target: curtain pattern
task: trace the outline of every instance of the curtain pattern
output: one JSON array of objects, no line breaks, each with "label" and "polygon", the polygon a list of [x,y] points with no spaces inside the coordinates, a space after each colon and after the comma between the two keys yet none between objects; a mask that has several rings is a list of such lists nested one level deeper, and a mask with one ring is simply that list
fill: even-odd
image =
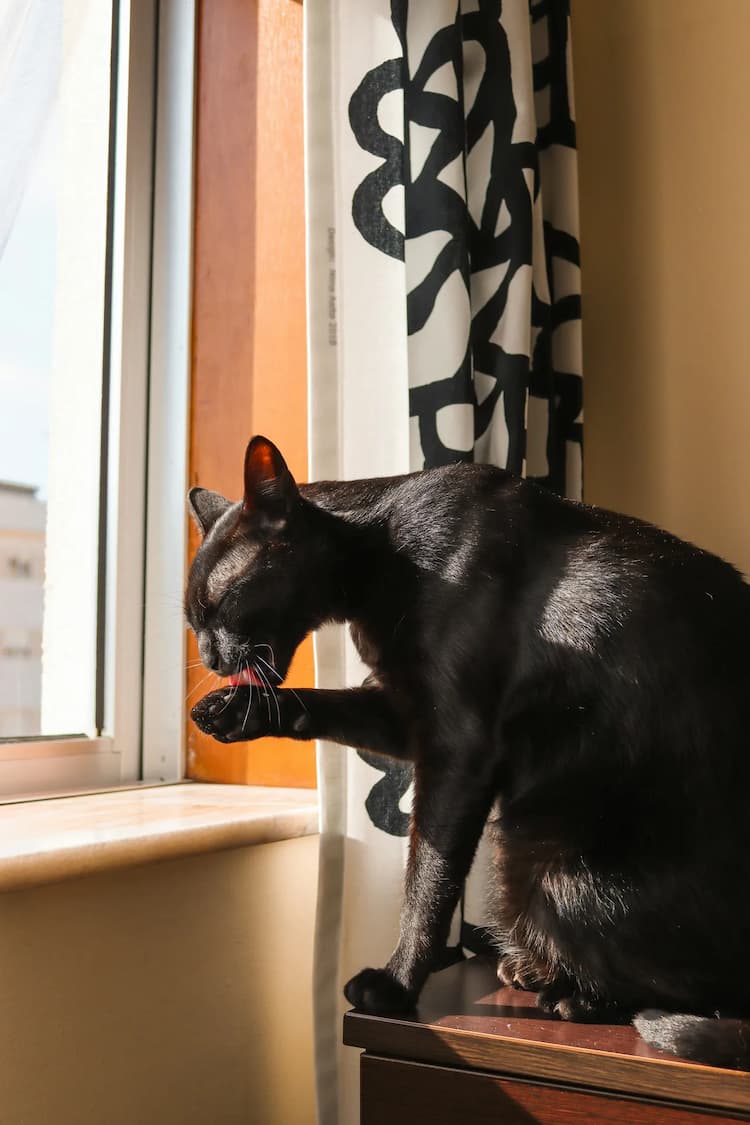
[{"label": "curtain pattern", "polygon": [[[498,0],[420,5],[394,0],[390,8],[402,55],[378,63],[366,73],[349,101],[350,127],[359,146],[383,161],[359,183],[352,197],[352,217],[359,234],[380,251],[406,263],[410,414],[413,419],[412,468],[424,468],[475,457],[521,473],[529,451],[534,459],[527,472],[563,494],[580,490],[580,449],[581,437],[580,300],[575,133],[569,90],[567,3],[546,0],[527,6]],[[402,97],[403,126],[397,135],[387,131],[387,100],[397,93]],[[527,396],[531,397],[532,430],[527,450]],[[404,230],[393,196],[403,192]]]},{"label": "curtain pattern", "polygon": [[[472,459],[491,462],[535,479],[562,494],[580,496],[582,421],[580,294],[574,111],[572,101],[568,0],[411,0],[309,1],[305,4],[311,444],[311,478],[381,475]],[[366,964],[384,964],[395,941],[408,823],[410,768],[372,755],[322,746],[319,755],[323,817],[315,992],[319,1111],[321,1125],[349,1125],[357,1120],[356,1053],[338,1054],[342,982]],[[365,674],[348,641],[324,635],[316,645],[320,686],[359,682]],[[453,938],[474,949],[482,935],[482,849],[464,897],[462,923]]]}]

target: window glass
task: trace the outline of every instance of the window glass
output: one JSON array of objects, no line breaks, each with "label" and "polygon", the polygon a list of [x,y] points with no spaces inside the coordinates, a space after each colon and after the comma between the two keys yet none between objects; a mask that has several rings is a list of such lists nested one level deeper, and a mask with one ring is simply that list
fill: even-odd
[{"label": "window glass", "polygon": [[0,739],[90,731],[93,720],[98,555],[102,380],[104,339],[112,6],[85,0],[12,0],[0,10],[0,313]]}]

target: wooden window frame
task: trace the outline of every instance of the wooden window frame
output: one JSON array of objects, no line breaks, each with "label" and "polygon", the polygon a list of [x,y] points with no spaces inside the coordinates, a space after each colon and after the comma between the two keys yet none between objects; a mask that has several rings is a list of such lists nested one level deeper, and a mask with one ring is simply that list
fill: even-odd
[{"label": "wooden window frame", "polygon": [[[199,0],[197,26],[197,118],[195,160],[195,205],[189,484],[211,488],[233,498],[240,497],[243,451],[253,433],[264,433],[279,445],[297,479],[307,480],[307,410],[302,90],[302,7],[293,0]],[[222,745],[203,735],[187,721],[187,771],[190,778],[262,785],[313,787],[316,781],[313,744],[266,738],[249,744]],[[188,707],[213,686],[197,663],[196,644],[191,636],[188,646]],[[308,638],[298,652],[287,680],[291,685],[313,684],[312,645]],[[191,527],[189,555],[198,547],[197,533]]]}]

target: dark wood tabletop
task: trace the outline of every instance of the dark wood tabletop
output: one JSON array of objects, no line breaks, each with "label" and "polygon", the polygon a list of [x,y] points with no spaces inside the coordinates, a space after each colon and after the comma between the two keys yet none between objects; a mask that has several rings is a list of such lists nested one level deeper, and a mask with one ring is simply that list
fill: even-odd
[{"label": "dark wood tabletop", "polygon": [[654,1097],[744,1114],[750,1112],[750,1074],[687,1063],[647,1046],[632,1026],[565,1023],[536,1009],[534,995],[498,986],[493,959],[473,958],[433,975],[427,983],[415,1016],[388,1018],[348,1012],[344,1021],[344,1042],[375,1055],[538,1079],[643,1097]]}]

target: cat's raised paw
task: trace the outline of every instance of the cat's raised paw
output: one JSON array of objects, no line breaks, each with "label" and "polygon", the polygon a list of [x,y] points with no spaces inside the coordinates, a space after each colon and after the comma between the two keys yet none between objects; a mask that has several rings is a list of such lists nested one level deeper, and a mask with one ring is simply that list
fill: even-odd
[{"label": "cat's raised paw", "polygon": [[376,969],[368,968],[361,971],[344,986],[345,997],[357,1010],[375,1015],[389,1015],[404,1014],[413,1010],[415,1006],[414,997],[385,969]]},{"label": "cat's raised paw", "polygon": [[191,717],[200,730],[219,741],[227,743],[250,740],[271,732],[270,707],[264,710],[260,690],[247,687],[230,686],[209,693],[191,709]]}]

